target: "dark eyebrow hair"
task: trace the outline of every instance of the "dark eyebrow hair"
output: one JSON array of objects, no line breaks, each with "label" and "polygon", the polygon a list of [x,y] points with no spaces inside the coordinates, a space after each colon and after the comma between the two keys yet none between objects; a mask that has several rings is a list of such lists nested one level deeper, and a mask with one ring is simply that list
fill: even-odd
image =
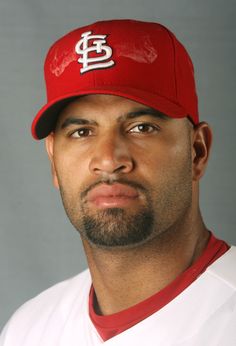
[{"label": "dark eyebrow hair", "polygon": [[[167,120],[171,118],[168,116],[152,108],[148,107],[144,108],[143,108],[132,111],[119,117],[118,117],[117,121],[119,122],[123,121],[140,117],[145,115],[149,115],[154,117],[158,119]],[[65,121],[61,124],[60,128],[63,129],[69,126],[70,125],[98,125],[97,121],[74,117],[70,117],[65,119]]]},{"label": "dark eyebrow hair", "polygon": [[98,125],[96,121],[84,119],[82,118],[78,118],[70,117],[66,119],[65,120],[61,125],[60,128],[63,129],[70,125]]},{"label": "dark eyebrow hair", "polygon": [[159,111],[150,107],[145,107],[147,108],[143,108],[132,111],[127,113],[128,114],[123,115],[118,118],[118,121],[132,119],[146,115],[149,115],[154,117],[158,119],[167,120],[171,118]]}]

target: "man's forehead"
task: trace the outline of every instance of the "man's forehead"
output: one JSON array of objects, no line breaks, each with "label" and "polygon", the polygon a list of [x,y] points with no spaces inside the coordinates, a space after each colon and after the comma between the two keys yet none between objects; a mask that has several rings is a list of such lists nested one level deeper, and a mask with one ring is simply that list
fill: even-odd
[{"label": "man's forehead", "polygon": [[108,112],[110,115],[110,111],[117,116],[117,120],[120,121],[129,119],[141,116],[149,115],[162,120],[170,120],[170,117],[153,108],[132,100],[123,97],[111,95],[100,95],[95,94],[89,95],[81,96],[69,102],[63,109],[59,114],[58,123],[62,122],[69,117],[90,118],[94,116],[98,117],[98,118]]},{"label": "man's forehead", "polygon": [[68,102],[67,104],[62,111],[72,110],[74,108],[79,108],[100,107],[116,107],[118,104],[121,108],[123,106],[132,107],[145,108],[149,108],[143,104],[125,97],[115,95],[105,94],[91,94],[89,95],[85,95],[77,97]]}]

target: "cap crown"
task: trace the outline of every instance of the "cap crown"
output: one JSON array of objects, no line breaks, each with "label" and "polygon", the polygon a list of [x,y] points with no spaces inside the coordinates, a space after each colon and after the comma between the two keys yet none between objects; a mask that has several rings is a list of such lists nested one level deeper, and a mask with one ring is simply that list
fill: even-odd
[{"label": "cap crown", "polygon": [[112,94],[126,97],[155,108],[169,116],[176,118],[190,116],[194,123],[198,123],[198,114],[197,97],[195,87],[193,65],[187,52],[183,46],[169,30],[160,24],[130,20],[112,20],[98,22],[72,31],[57,41],[50,49],[47,55],[44,68],[48,102],[37,115],[32,127],[34,137],[39,138],[48,134],[56,118],[55,112],[59,110],[60,102],[74,96],[96,93]]}]

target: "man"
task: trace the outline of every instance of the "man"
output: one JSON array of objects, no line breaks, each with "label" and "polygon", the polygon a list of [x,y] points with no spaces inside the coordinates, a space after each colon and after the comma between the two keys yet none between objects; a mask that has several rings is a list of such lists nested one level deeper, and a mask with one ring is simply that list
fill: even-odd
[{"label": "man", "polygon": [[0,344],[5,346],[16,345],[32,346],[41,345],[141,345],[236,345],[236,277],[234,269],[236,250],[214,236],[204,225],[199,208],[199,180],[203,175],[208,161],[212,138],[210,127],[206,122],[199,122],[193,68],[190,58],[184,47],[168,29],[159,24],[128,20],[114,20],[99,22],[76,30],[59,39],[51,48],[45,61],[45,74],[48,96],[48,102],[38,113],[32,125],[32,133],[35,139],[46,138],[46,146],[51,165],[54,184],[60,191],[65,210],[71,222],[81,236],[88,262],[88,270],[47,290],[21,307],[13,316],[3,331]]}]

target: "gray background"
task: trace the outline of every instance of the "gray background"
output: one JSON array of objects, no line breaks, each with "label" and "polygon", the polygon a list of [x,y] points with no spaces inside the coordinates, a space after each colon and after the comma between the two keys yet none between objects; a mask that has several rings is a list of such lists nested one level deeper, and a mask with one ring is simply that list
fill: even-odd
[{"label": "gray background", "polygon": [[202,181],[201,196],[201,207],[206,224],[219,236],[236,245],[235,213],[236,193],[235,181],[236,171],[235,146],[236,76],[236,0],[180,0],[176,1],[166,0],[30,0],[0,0],[0,105],[1,109],[0,130],[0,202],[1,206],[0,231],[0,329],[18,306],[44,289],[59,281],[76,274],[87,266],[79,238],[66,218],[58,193],[52,186],[49,167],[44,150],[44,143],[35,141],[31,138],[29,129],[34,115],[45,101],[45,94],[42,70],[45,53],[51,44],[59,37],[74,28],[100,19],[119,18],[133,18],[151,21],[159,21],[170,28],[185,45],[193,58],[198,88],[200,114],[202,119],[211,123],[214,133],[214,146],[208,170]]}]

